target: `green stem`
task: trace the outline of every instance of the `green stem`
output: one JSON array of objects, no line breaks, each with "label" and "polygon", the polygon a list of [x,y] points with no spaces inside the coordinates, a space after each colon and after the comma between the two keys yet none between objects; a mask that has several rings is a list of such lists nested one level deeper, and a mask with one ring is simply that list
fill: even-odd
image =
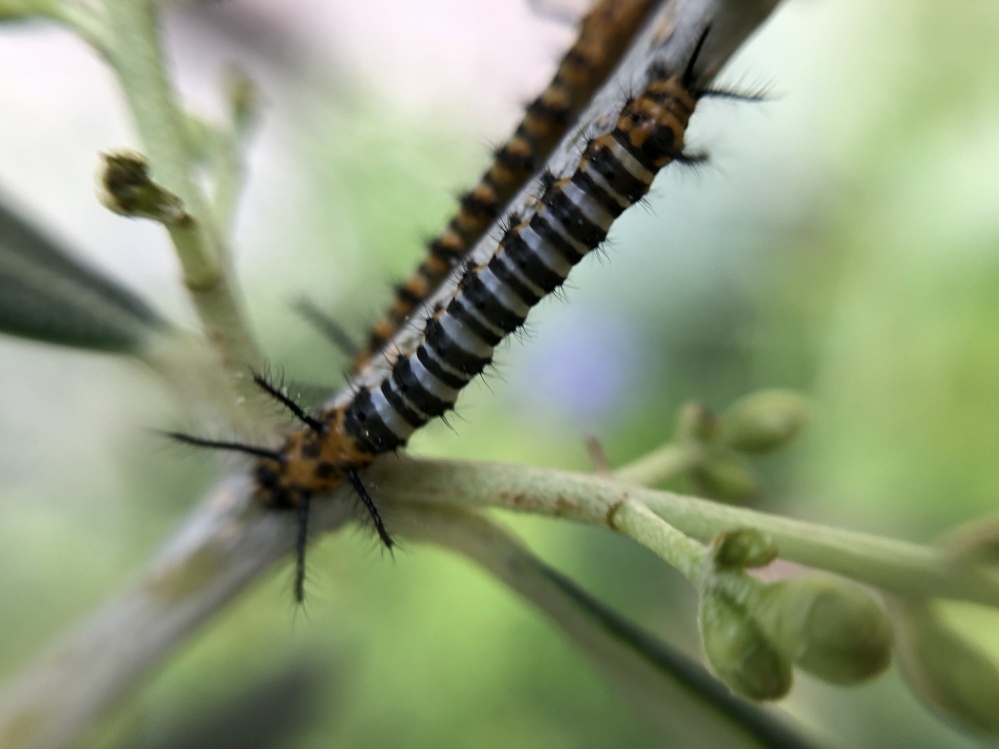
[{"label": "green stem", "polygon": [[153,179],[182,200],[185,209],[193,218],[193,228],[170,231],[187,284],[208,339],[220,350],[226,368],[232,373],[244,373],[247,366],[259,366],[262,360],[247,326],[240,299],[223,266],[223,241],[208,203],[195,183],[190,172],[194,159],[184,119],[166,74],[166,65],[158,33],[155,5],[151,0],[104,0],[109,37],[109,58],[118,76],[143,143]]},{"label": "green stem", "polygon": [[51,19],[64,25],[86,41],[93,48],[106,59],[108,58],[108,42],[107,33],[102,19],[94,9],[81,3],[62,0],[54,0],[39,4],[43,6],[43,13]]},{"label": "green stem", "polygon": [[215,185],[213,204],[218,225],[228,230],[234,218],[239,194],[245,174],[245,164],[244,155],[247,141],[256,126],[257,116],[257,96],[252,81],[238,68],[230,66],[225,75],[226,96],[229,106],[229,122],[226,128],[218,132],[218,139],[211,153]]},{"label": "green stem", "polygon": [[608,517],[608,524],[614,529],[632,538],[651,550],[679,571],[699,589],[708,570],[708,553],[703,545],[681,532],[644,506],[632,501],[624,501],[611,511]]},{"label": "green stem", "polygon": [[649,454],[615,471],[613,476],[621,482],[643,486],[657,486],[683,475],[700,463],[704,456],[704,447],[691,443],[669,443]]},{"label": "green stem", "polygon": [[613,514],[624,501],[641,504],[683,533],[706,542],[722,531],[750,527],[771,535],[784,559],[832,572],[900,594],[949,598],[999,606],[999,574],[983,566],[960,562],[942,550],[781,517],[686,496],[627,485],[605,478],[529,467],[410,459],[385,471],[374,468],[371,475],[382,491],[397,501],[509,509],[610,527]]},{"label": "green stem", "polygon": [[224,144],[220,144],[219,149],[214,155],[213,170],[216,179],[213,202],[216,218],[221,226],[228,227],[233,223],[244,172],[244,165],[241,158],[239,144],[234,141],[235,135],[229,135]]},{"label": "green stem", "polygon": [[112,46],[112,61],[124,91],[150,163],[154,180],[182,200],[185,210],[196,219],[198,242],[184,242],[178,249],[188,285],[196,288],[209,287],[217,283],[219,272],[218,262],[220,238],[215,234],[209,211],[189,172],[194,157],[186,133],[185,119],[175,100],[173,90],[166,74],[166,64],[160,42],[154,3],[144,0],[104,0]]}]

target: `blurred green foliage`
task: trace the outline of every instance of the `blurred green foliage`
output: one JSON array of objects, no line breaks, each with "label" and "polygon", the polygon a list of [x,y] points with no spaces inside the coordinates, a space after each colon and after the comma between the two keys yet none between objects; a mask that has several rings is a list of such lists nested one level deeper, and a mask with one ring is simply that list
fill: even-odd
[{"label": "blurred green foliage", "polygon": [[139,353],[156,334],[163,332],[164,322],[144,302],[118,283],[80,262],[67,250],[5,201],[0,194],[0,332],[53,343],[89,349]]},{"label": "blurred green foliage", "polygon": [[[775,387],[803,391],[817,406],[804,443],[765,461],[761,507],[913,540],[929,540],[953,523],[993,510],[999,490],[999,292],[999,86],[999,60],[992,51],[999,24],[995,3],[788,2],[722,80],[773,80],[774,99],[760,106],[705,102],[691,128],[692,137],[714,154],[713,165],[695,174],[672,170],[658,181],[649,212],[633,211],[615,229],[607,263],[589,262],[574,277],[566,304],[548,302],[533,319],[529,334],[500,351],[498,373],[464,395],[454,433],[436,423],[412,440],[413,453],[587,469],[583,434],[596,433],[617,465],[667,440],[678,405],[693,397],[719,409],[747,391]],[[300,657],[329,666],[313,718],[294,746],[602,747],[648,745],[651,735],[625,702],[534,612],[462,562],[423,548],[406,548],[390,561],[361,533],[320,540],[310,555],[309,601],[303,611],[291,607],[291,571],[279,568],[166,667],[122,718],[121,735],[149,736],[190,719],[212,697],[231,694]],[[155,382],[115,361],[3,339],[0,377],[0,595],[14,615],[0,618],[0,673],[10,674],[69,623],[123,583],[179,518],[210,477],[208,459],[134,435],[169,422],[176,412]],[[255,261],[242,269],[252,314],[270,359],[303,383],[336,384],[345,362],[291,312],[288,301],[304,291],[359,332],[390,297],[386,278],[409,271],[421,251],[415,237],[438,226],[453,204],[444,186],[471,181],[486,159],[471,140],[457,142],[448,122],[411,124],[388,104],[342,95],[297,113],[328,124],[295,146],[302,189],[278,201],[279,228],[246,239]],[[696,649],[693,594],[649,553],[606,533],[520,517],[509,521],[544,558],[607,602],[692,652]],[[928,715],[892,673],[870,685],[845,691],[800,678],[785,706],[840,746],[970,747],[976,745]],[[547,358],[571,330],[580,360],[568,369],[582,374],[613,359],[621,383],[595,417],[581,418],[573,383],[557,378],[559,398],[533,401],[528,386],[544,388],[563,361]],[[993,655],[999,655],[995,616],[978,612],[955,623]],[[611,356],[595,344],[609,339],[625,341]]]}]

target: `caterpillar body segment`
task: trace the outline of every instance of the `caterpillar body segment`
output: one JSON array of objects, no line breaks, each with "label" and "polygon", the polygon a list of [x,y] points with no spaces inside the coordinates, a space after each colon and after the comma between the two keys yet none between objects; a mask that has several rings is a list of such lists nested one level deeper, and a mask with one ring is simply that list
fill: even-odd
[{"label": "caterpillar body segment", "polygon": [[527,108],[524,116],[509,140],[495,151],[493,161],[476,186],[460,197],[458,211],[441,234],[428,242],[426,256],[414,273],[399,286],[388,312],[372,326],[364,346],[353,357],[351,368],[355,374],[384,346],[404,323],[441,285],[451,271],[471,250],[508,203],[531,178],[616,66],[654,5],[653,0],[601,0],[581,21],[576,41],[561,61],[554,77],[545,89]]},{"label": "caterpillar body segment", "polygon": [[402,447],[416,429],[452,408],[463,386],[491,363],[495,346],[524,323],[531,307],[562,284],[574,266],[605,239],[614,220],[647,193],[658,171],[673,160],[684,159],[684,135],[698,97],[684,86],[685,73],[664,78],[654,77],[644,90],[624,107],[612,132],[590,139],[573,173],[548,185],[532,216],[506,231],[495,253],[486,263],[467,269],[452,299],[429,319],[419,346],[396,361],[388,377],[375,387],[364,389],[346,407],[344,424],[363,449],[381,452]]}]

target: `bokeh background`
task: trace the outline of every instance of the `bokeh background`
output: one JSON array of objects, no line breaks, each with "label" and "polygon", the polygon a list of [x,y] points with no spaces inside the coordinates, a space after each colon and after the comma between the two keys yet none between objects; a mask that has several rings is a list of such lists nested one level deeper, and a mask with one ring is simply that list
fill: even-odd
[{"label": "bokeh background", "polygon": [[[497,374],[464,395],[455,433],[436,423],[412,440],[412,453],[587,470],[583,437],[597,435],[618,465],[668,440],[677,406],[692,397],[718,408],[754,388],[786,387],[808,394],[816,409],[808,435],[789,450],[756,464],[765,479],[758,506],[798,517],[925,542],[952,525],[994,510],[999,489],[999,116],[999,6],[989,2],[788,0],[723,73],[724,83],[770,91],[766,104],[705,101],[691,127],[692,145],[711,151],[712,163],[696,170],[671,169],[658,180],[648,209],[629,212],[615,228],[606,261],[589,260],[573,277],[567,303],[548,301],[533,316],[529,333],[501,349]],[[223,66],[237,60],[258,83],[264,103],[235,236],[248,306],[269,358],[300,382],[337,385],[344,360],[290,310],[291,299],[308,294],[356,332],[373,319],[421,252],[419,238],[439,227],[453,206],[453,194],[482,172],[489,144],[506,138],[524,103],[547,81],[574,28],[517,0],[397,2],[234,1],[172,10],[166,30],[180,88],[198,111],[218,113]],[[311,552],[309,602],[303,612],[291,606],[291,569],[280,565],[148,681],[116,729],[124,746],[606,747],[648,745],[651,729],[536,612],[462,561],[415,545],[388,561],[365,534],[348,531],[319,541]],[[126,582],[177,524],[215,474],[210,458],[163,445],[148,428],[178,425],[180,410],[154,376],[126,360],[1,338],[0,360],[0,679],[17,671],[61,631]],[[112,77],[90,50],[65,31],[41,24],[0,27],[0,188],[97,265],[143,294],[175,322],[193,324],[167,243],[155,226],[111,216],[93,198],[98,151],[137,143]],[[504,517],[544,557],[596,595],[693,654],[697,649],[692,592],[666,565],[619,537],[548,521]],[[868,686],[844,691],[800,676],[785,708],[840,746],[976,746],[922,709],[894,669]],[[949,611],[956,625],[999,658],[997,617],[966,605]]]}]

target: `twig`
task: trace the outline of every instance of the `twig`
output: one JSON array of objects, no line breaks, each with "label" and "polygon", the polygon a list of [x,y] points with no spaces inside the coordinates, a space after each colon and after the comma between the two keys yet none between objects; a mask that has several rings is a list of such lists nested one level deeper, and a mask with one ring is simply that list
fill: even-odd
[{"label": "twig", "polygon": [[[105,605],[12,683],[0,705],[0,742],[26,748],[63,746],[238,593],[293,547],[294,521],[286,515],[256,511],[250,503],[247,478],[231,478],[189,519],[182,530],[136,584]],[[705,500],[640,488],[596,476],[497,464],[386,459],[369,474],[390,525],[394,505],[415,519],[421,506],[498,507],[608,526],[608,516],[625,500],[648,508],[683,532],[706,541],[717,533],[739,527],[757,528],[772,534],[783,557],[836,572],[901,593],[946,597],[999,605],[999,576],[979,566],[959,565],[941,551],[721,505]],[[340,495],[316,505],[315,529],[335,529],[346,521],[351,503]]]},{"label": "twig", "polygon": [[[183,112],[177,103],[166,72],[167,66],[160,43],[155,3],[150,0],[105,0],[104,7],[109,37],[107,55],[119,79],[144,146],[154,180],[177,197],[192,220],[168,227],[183,270],[185,283],[191,295],[207,338],[218,350],[226,369],[235,375],[243,375],[248,367],[260,367],[262,360],[248,327],[235,281],[225,263],[224,239],[211,209],[191,175],[194,157]],[[234,376],[233,385],[245,396],[254,392],[244,380]]]},{"label": "twig", "polygon": [[501,508],[613,528],[611,515],[622,502],[631,501],[645,506],[681,532],[706,543],[720,532],[741,528],[753,528],[771,535],[784,559],[836,573],[904,595],[931,596],[999,606],[999,574],[985,566],[966,563],[947,551],[866,534],[838,529],[684,495],[632,486],[597,476],[494,463],[468,463],[444,461],[415,460],[388,467],[384,462],[372,470],[372,480],[397,502]]},{"label": "twig", "polygon": [[620,481],[641,486],[657,486],[684,474],[699,463],[703,459],[704,448],[696,443],[678,443],[674,442],[663,446],[653,452],[614,472],[613,477]]}]

